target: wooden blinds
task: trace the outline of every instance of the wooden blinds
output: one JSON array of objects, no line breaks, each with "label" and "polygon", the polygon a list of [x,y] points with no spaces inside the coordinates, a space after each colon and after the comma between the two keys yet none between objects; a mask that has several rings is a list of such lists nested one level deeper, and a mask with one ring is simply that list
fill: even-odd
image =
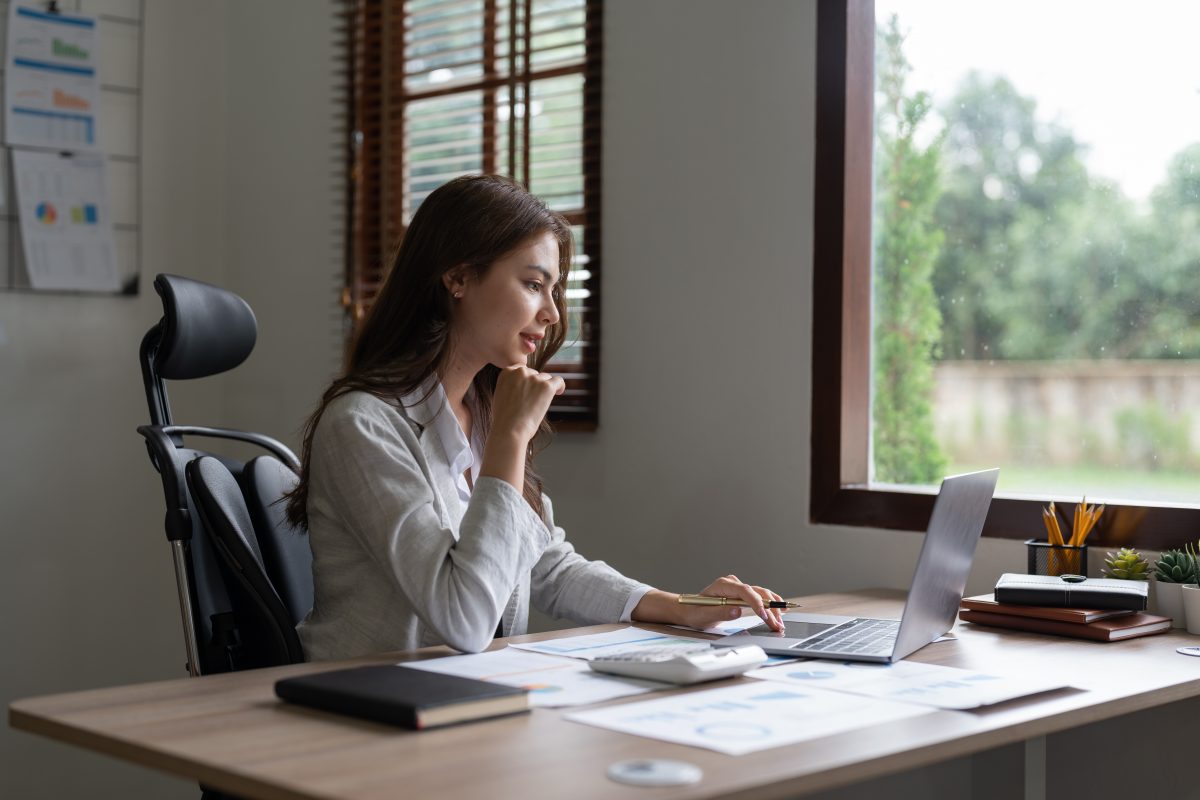
[{"label": "wooden blinds", "polygon": [[343,303],[352,325],[363,318],[384,280],[388,261],[420,202],[435,188],[464,173],[497,173],[515,178],[571,222],[577,247],[567,290],[570,323],[566,342],[550,366],[567,379],[567,391],[550,409],[559,427],[592,428],[597,422],[598,376],[600,228],[600,148],[602,25],[602,0],[350,0],[348,33],[350,157],[349,241]]}]

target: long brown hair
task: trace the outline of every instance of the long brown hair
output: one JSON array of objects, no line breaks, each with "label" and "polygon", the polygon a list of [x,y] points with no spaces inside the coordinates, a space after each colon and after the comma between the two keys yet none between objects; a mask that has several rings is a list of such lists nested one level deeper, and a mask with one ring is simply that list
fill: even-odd
[{"label": "long brown hair", "polygon": [[[553,298],[561,319],[549,327],[528,365],[540,371],[563,343],[567,329],[565,289],[574,243],[567,220],[511,180],[499,176],[477,175],[456,178],[435,190],[420,204],[398,247],[386,279],[351,348],[345,373],[331,383],[304,428],[300,482],[287,496],[287,518],[294,525],[307,527],[312,438],[325,410],[335,398],[352,391],[363,391],[393,403],[445,366],[449,358],[453,304],[442,276],[464,264],[480,278],[493,263],[537,236],[552,232],[558,243],[560,278]],[[492,401],[500,369],[490,364],[474,376],[472,417],[484,442],[490,431]],[[525,462],[523,496],[536,513],[543,517],[542,481],[533,468],[533,449]],[[544,442],[551,430],[544,419],[537,438]]]}]

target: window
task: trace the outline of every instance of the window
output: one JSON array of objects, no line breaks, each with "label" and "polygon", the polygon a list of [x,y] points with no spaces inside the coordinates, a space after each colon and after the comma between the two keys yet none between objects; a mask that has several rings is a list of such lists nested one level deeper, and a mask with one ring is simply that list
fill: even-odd
[{"label": "window", "polygon": [[[1063,46],[1038,44],[1029,28],[1005,34],[978,3],[923,16],[925,4],[895,0],[839,0],[818,5],[818,85],[814,269],[814,383],[814,391],[811,514],[816,522],[908,529],[925,527],[938,474],[1001,465],[1001,486],[984,534],[1021,539],[1042,534],[1040,508],[1046,498],[1117,497],[1088,543],[1164,549],[1195,538],[1200,512],[1183,504],[1200,500],[1200,478],[1188,400],[1200,335],[1200,204],[1198,135],[1165,145],[1155,126],[1193,135],[1198,126],[1148,120],[1133,149],[1106,161],[1105,142],[1068,113],[1057,112],[1046,67],[1026,81],[1014,78],[1024,53]],[[1112,40],[1097,33],[1107,9],[1069,6],[1071,18],[1040,15],[1036,26],[1072,46],[1070,91],[1087,98],[1094,80],[1106,93],[1086,107],[1119,106],[1129,112],[1141,98],[1179,80],[1156,57],[1121,59],[1123,81],[1104,81],[1099,60],[1088,65],[1078,39],[1091,35],[1107,43],[1110,62]],[[1150,7],[1139,7],[1138,22],[1119,16],[1121,35],[1155,42],[1148,55],[1164,48],[1162,37],[1140,36],[1139,30],[1187,29],[1175,4],[1154,24]],[[1191,88],[1175,101],[1157,101],[1164,114],[1182,107],[1198,119],[1194,75],[1181,62],[1174,72]],[[973,34],[1003,42],[1013,75],[984,60],[984,40],[971,47]],[[1153,154],[1159,165],[1128,179],[1117,169]],[[928,18],[950,25],[955,47],[940,39]],[[943,19],[960,11],[972,15],[970,24]],[[1030,26],[1030,16],[996,9]],[[964,54],[957,65],[946,62],[955,51]]]},{"label": "window", "polygon": [[600,247],[600,132],[602,3],[594,0],[353,0],[348,5],[349,122],[349,239],[342,301],[350,327],[363,317],[381,287],[389,257],[423,198],[447,180],[468,173],[499,173],[515,178],[569,220],[577,241],[567,290],[570,327],[564,345],[549,367],[567,380],[567,391],[551,406],[550,417],[560,429],[591,429],[597,423]]}]

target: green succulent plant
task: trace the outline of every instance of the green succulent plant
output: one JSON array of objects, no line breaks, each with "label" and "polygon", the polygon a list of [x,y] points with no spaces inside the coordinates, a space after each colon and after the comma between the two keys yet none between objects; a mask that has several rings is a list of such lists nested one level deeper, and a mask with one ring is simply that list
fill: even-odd
[{"label": "green succulent plant", "polygon": [[1179,549],[1172,549],[1163,552],[1157,562],[1154,574],[1159,583],[1194,583],[1196,566],[1195,562],[1189,554]]},{"label": "green succulent plant", "polygon": [[1105,577],[1110,578],[1128,580],[1148,580],[1147,572],[1149,567],[1147,560],[1137,550],[1130,548],[1122,548],[1115,553],[1111,551],[1107,554],[1103,573]]}]

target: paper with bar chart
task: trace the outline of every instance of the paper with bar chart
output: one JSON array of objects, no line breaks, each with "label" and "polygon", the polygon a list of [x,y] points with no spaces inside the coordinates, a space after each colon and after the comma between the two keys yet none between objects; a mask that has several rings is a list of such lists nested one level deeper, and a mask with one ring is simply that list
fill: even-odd
[{"label": "paper with bar chart", "polygon": [[119,290],[120,284],[110,217],[106,202],[104,159],[96,155],[67,155],[28,150],[12,150],[13,172],[21,235],[30,285],[36,289],[45,289],[110,292]]},{"label": "paper with bar chart", "polygon": [[97,50],[99,39],[95,18],[65,13],[51,13],[14,3],[9,6],[5,86],[5,127],[7,144],[70,151],[99,152],[98,126],[100,95]]}]

